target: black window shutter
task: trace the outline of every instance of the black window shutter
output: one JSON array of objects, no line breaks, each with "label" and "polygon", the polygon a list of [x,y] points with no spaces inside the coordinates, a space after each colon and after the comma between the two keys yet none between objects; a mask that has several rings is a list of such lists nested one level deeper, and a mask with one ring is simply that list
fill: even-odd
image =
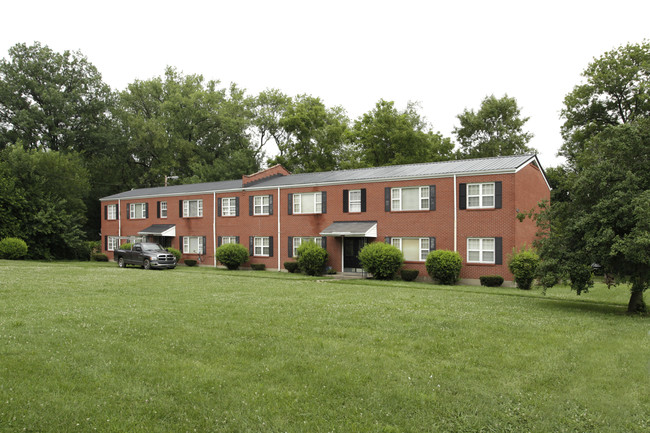
[{"label": "black window shutter", "polygon": [[217,239],[217,245],[219,248],[222,244],[222,236],[218,236]]},{"label": "black window shutter", "polygon": [[269,256],[272,257],[273,257],[274,253],[273,248],[273,236],[270,236],[269,239]]},{"label": "black window shutter", "polygon": [[222,216],[222,198],[218,198],[217,201],[218,207],[218,211],[217,215],[220,216]]},{"label": "black window shutter", "polygon": [[349,190],[345,189],[343,191],[343,212],[346,213],[348,212],[349,208]]},{"label": "black window shutter", "polygon": [[120,207],[118,203],[116,206],[116,214],[118,221],[120,218]]},{"label": "black window shutter", "polygon": [[389,236],[385,237],[385,243],[390,244],[391,244],[391,237],[387,237]]},{"label": "black window shutter", "polygon": [[293,205],[293,194],[289,193],[288,196],[288,215],[292,215]]},{"label": "black window shutter", "polygon": [[459,186],[459,209],[466,209],[467,198],[466,187],[466,183],[460,183]]},{"label": "black window shutter", "polygon": [[249,236],[249,255],[252,256],[254,255],[254,236]]},{"label": "black window shutter", "polygon": [[253,215],[254,203],[253,196],[249,196],[249,216],[251,216]]},{"label": "black window shutter", "polygon": [[159,201],[157,201],[157,218],[160,218],[161,216],[161,211],[160,213],[161,207],[161,202]]},{"label": "black window shutter", "polygon": [[385,187],[385,211],[388,212],[391,210],[391,188],[389,187]]},{"label": "black window shutter", "polygon": [[436,210],[436,185],[431,185],[429,191],[429,206],[430,206],[429,210],[434,211]]},{"label": "black window shutter", "polygon": [[268,196],[269,198],[269,215],[273,215],[273,196],[272,194]]},{"label": "black window shutter", "polygon": [[235,216],[239,216],[239,213],[240,201],[239,197],[235,197]]},{"label": "black window shutter", "polygon": [[361,212],[366,212],[366,189],[364,188],[362,189],[361,190]]},{"label": "black window shutter", "polygon": [[496,183],[495,181],[495,208],[497,209],[501,209],[502,207],[502,183],[501,181],[497,181]]},{"label": "black window shutter", "polygon": [[145,219],[149,217],[149,211],[148,213],[149,208],[148,203],[144,203],[144,217]]},{"label": "black window shutter", "polygon": [[105,252],[108,251],[108,236],[105,236],[105,241],[104,250]]},{"label": "black window shutter", "polygon": [[104,219],[107,220],[108,218],[108,214],[107,216],[108,212],[107,210],[108,206],[106,204],[104,207]]},{"label": "black window shutter", "polygon": [[323,236],[321,240],[321,245],[323,249],[327,249],[327,237]]},{"label": "black window shutter", "polygon": [[207,240],[205,236],[203,236],[202,241],[203,239],[202,246],[203,244],[202,253],[203,254],[205,255],[207,250],[207,244],[206,242]]},{"label": "black window shutter", "polygon": [[183,216],[183,200],[179,200],[179,217],[182,218]]},{"label": "black window shutter", "polygon": [[290,236],[288,238],[288,257],[291,258],[293,257],[293,238],[294,237]]},{"label": "black window shutter", "polygon": [[503,264],[502,255],[503,257],[502,238],[503,237],[496,237],[495,240],[495,264],[499,265]]},{"label": "black window shutter", "polygon": [[126,217],[127,215],[127,220],[130,219],[130,215],[131,205],[130,203],[127,203],[127,210]]},{"label": "black window shutter", "polygon": [[436,250],[436,238],[434,237],[430,237],[429,240],[429,251],[433,251]]},{"label": "black window shutter", "polygon": [[179,247],[178,249],[182,252],[180,253],[184,253],[183,240],[183,236],[180,236],[179,239]]},{"label": "black window shutter", "polygon": [[235,237],[235,241],[238,245],[240,242],[240,237],[238,236]]},{"label": "black window shutter", "polygon": [[327,213],[327,195],[326,191],[323,191],[321,194],[322,206],[322,212],[323,214]]}]

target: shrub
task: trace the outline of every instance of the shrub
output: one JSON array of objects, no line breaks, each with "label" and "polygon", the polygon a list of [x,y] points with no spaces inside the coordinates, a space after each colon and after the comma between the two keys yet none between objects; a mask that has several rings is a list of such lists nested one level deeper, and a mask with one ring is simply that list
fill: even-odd
[{"label": "shrub", "polygon": [[494,287],[498,287],[502,285],[504,281],[504,277],[497,275],[490,275],[486,276],[479,276],[480,282],[482,286]]},{"label": "shrub", "polygon": [[326,274],[331,275],[333,275],[337,273],[337,271],[333,268],[331,266],[327,266],[329,267],[326,267]]},{"label": "shrub", "polygon": [[530,290],[533,282],[537,274],[538,268],[540,261],[539,257],[534,251],[523,248],[521,251],[513,250],[513,254],[508,258],[508,267],[514,276],[517,287],[523,290]]},{"label": "shrub", "polygon": [[315,242],[309,241],[311,242],[305,242],[300,245],[297,251],[297,261],[301,270],[308,275],[317,276],[322,275],[328,256],[328,254],[326,250],[319,246]]},{"label": "shrub", "polygon": [[373,275],[374,278],[382,280],[392,279],[402,266],[404,261],[402,252],[394,246],[386,243],[378,242],[368,244],[362,248],[359,254],[359,258],[362,268]]},{"label": "shrub", "polygon": [[174,248],[170,247],[166,248],[166,250],[174,255],[177,263],[179,263],[181,259],[182,255],[182,253],[178,250]]},{"label": "shrub", "polygon": [[452,285],[458,281],[462,265],[462,260],[460,255],[458,252],[443,250],[436,250],[429,253],[426,260],[425,265],[427,271],[430,276],[441,284]]},{"label": "shrub", "polygon": [[93,261],[102,262],[108,262],[108,257],[106,254],[102,253],[93,253],[91,257],[92,262]]},{"label": "shrub", "polygon": [[197,260],[193,259],[185,259],[184,262],[185,265],[191,267],[196,266],[197,262]]},{"label": "shrub", "polygon": [[132,243],[124,243],[119,246],[119,249],[124,250],[131,250],[132,248]]},{"label": "shrub", "polygon": [[407,269],[402,269],[400,272],[402,280],[407,281],[414,281],[417,277],[419,274],[419,270]]},{"label": "shrub", "polygon": [[15,260],[24,258],[27,255],[28,249],[26,242],[21,239],[17,238],[4,238],[0,243],[0,259],[4,259]]},{"label": "shrub", "polygon": [[240,244],[231,244],[224,244],[217,248],[215,255],[218,261],[224,265],[230,270],[235,270],[239,268],[239,266],[249,260],[249,252],[247,248]]},{"label": "shrub", "polygon": [[290,273],[294,273],[299,271],[299,264],[296,262],[290,261],[292,262],[288,261],[283,263],[286,270]]},{"label": "shrub", "polygon": [[251,263],[251,268],[256,271],[264,271],[265,269],[265,264],[261,263],[253,263],[252,265]]}]

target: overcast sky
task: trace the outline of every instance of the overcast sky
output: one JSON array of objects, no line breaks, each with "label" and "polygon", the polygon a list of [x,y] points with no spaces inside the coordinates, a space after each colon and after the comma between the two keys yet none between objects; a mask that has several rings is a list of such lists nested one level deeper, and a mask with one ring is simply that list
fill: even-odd
[{"label": "overcast sky", "polygon": [[120,1],[20,0],[3,4],[0,31],[0,57],[7,57],[7,50],[16,43],[38,41],[57,51],[80,50],[101,72],[105,82],[118,91],[136,79],[147,79],[162,75],[167,64],[187,74],[197,73],[226,85],[233,81],[253,95],[267,88],[276,88],[289,95],[305,93],[320,97],[328,106],[343,105],[352,120],[372,109],[380,98],[393,101],[402,110],[408,101],[419,101],[421,113],[442,135],[451,136],[459,114],[466,108],[478,110],[481,100],[488,95],[516,97],[523,115],[531,118],[525,128],[536,136],[530,144],[538,150],[544,167],[555,166],[563,161],[555,156],[561,143],[559,114],[564,97],[581,79],[581,73],[593,58],[626,43],[637,43],[650,38],[650,0],[571,1],[419,1],[407,0],[379,1],[332,0],[319,2],[280,0],[195,1]]}]

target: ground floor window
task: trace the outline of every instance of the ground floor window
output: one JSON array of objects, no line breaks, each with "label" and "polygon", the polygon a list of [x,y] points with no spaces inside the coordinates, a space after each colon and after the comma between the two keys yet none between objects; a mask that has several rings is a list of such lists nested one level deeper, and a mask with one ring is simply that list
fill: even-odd
[{"label": "ground floor window", "polygon": [[237,238],[236,236],[222,236],[221,239],[221,245],[228,244],[234,244],[238,243]]},{"label": "ground floor window", "polygon": [[495,238],[467,238],[467,263],[480,263],[495,264]]},{"label": "ground floor window", "polygon": [[270,256],[270,244],[269,237],[254,237],[254,256]]},{"label": "ground floor window", "polygon": [[293,257],[297,257],[297,251],[301,244],[307,242],[312,241],[316,243],[317,245],[322,247],[322,237],[293,237]]},{"label": "ground floor window", "polygon": [[107,239],[107,251],[113,251],[119,248],[119,238],[114,236],[108,236]]},{"label": "ground floor window", "polygon": [[391,237],[391,244],[402,251],[405,261],[425,261],[430,251],[430,238],[428,237],[421,238],[401,237]]},{"label": "ground floor window", "polygon": [[184,236],[183,239],[183,254],[204,254],[204,242],[203,237],[197,236]]}]

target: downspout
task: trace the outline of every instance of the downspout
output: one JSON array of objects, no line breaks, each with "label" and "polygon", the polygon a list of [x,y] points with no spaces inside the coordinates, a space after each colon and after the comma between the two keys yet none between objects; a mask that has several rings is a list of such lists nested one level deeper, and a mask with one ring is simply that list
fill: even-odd
[{"label": "downspout", "polygon": [[458,251],[457,247],[458,225],[458,215],[457,192],[457,183],[456,174],[454,174],[454,205],[453,203],[454,209],[454,251],[456,252]]},{"label": "downspout", "polygon": [[281,272],[280,262],[281,252],[281,220],[280,216],[281,210],[281,199],[280,186],[277,190],[278,195],[277,204],[277,227],[278,225],[277,234],[277,260],[278,272]]},{"label": "downspout", "polygon": [[216,250],[216,191],[213,191],[213,222],[212,226],[213,230],[213,253],[214,265],[215,269],[217,267]]},{"label": "downspout", "polygon": [[[121,216],[122,215],[118,214],[118,238],[121,237]],[[121,201],[122,200],[118,199],[118,210],[120,214],[121,212]],[[121,243],[121,240],[120,241]]]}]

